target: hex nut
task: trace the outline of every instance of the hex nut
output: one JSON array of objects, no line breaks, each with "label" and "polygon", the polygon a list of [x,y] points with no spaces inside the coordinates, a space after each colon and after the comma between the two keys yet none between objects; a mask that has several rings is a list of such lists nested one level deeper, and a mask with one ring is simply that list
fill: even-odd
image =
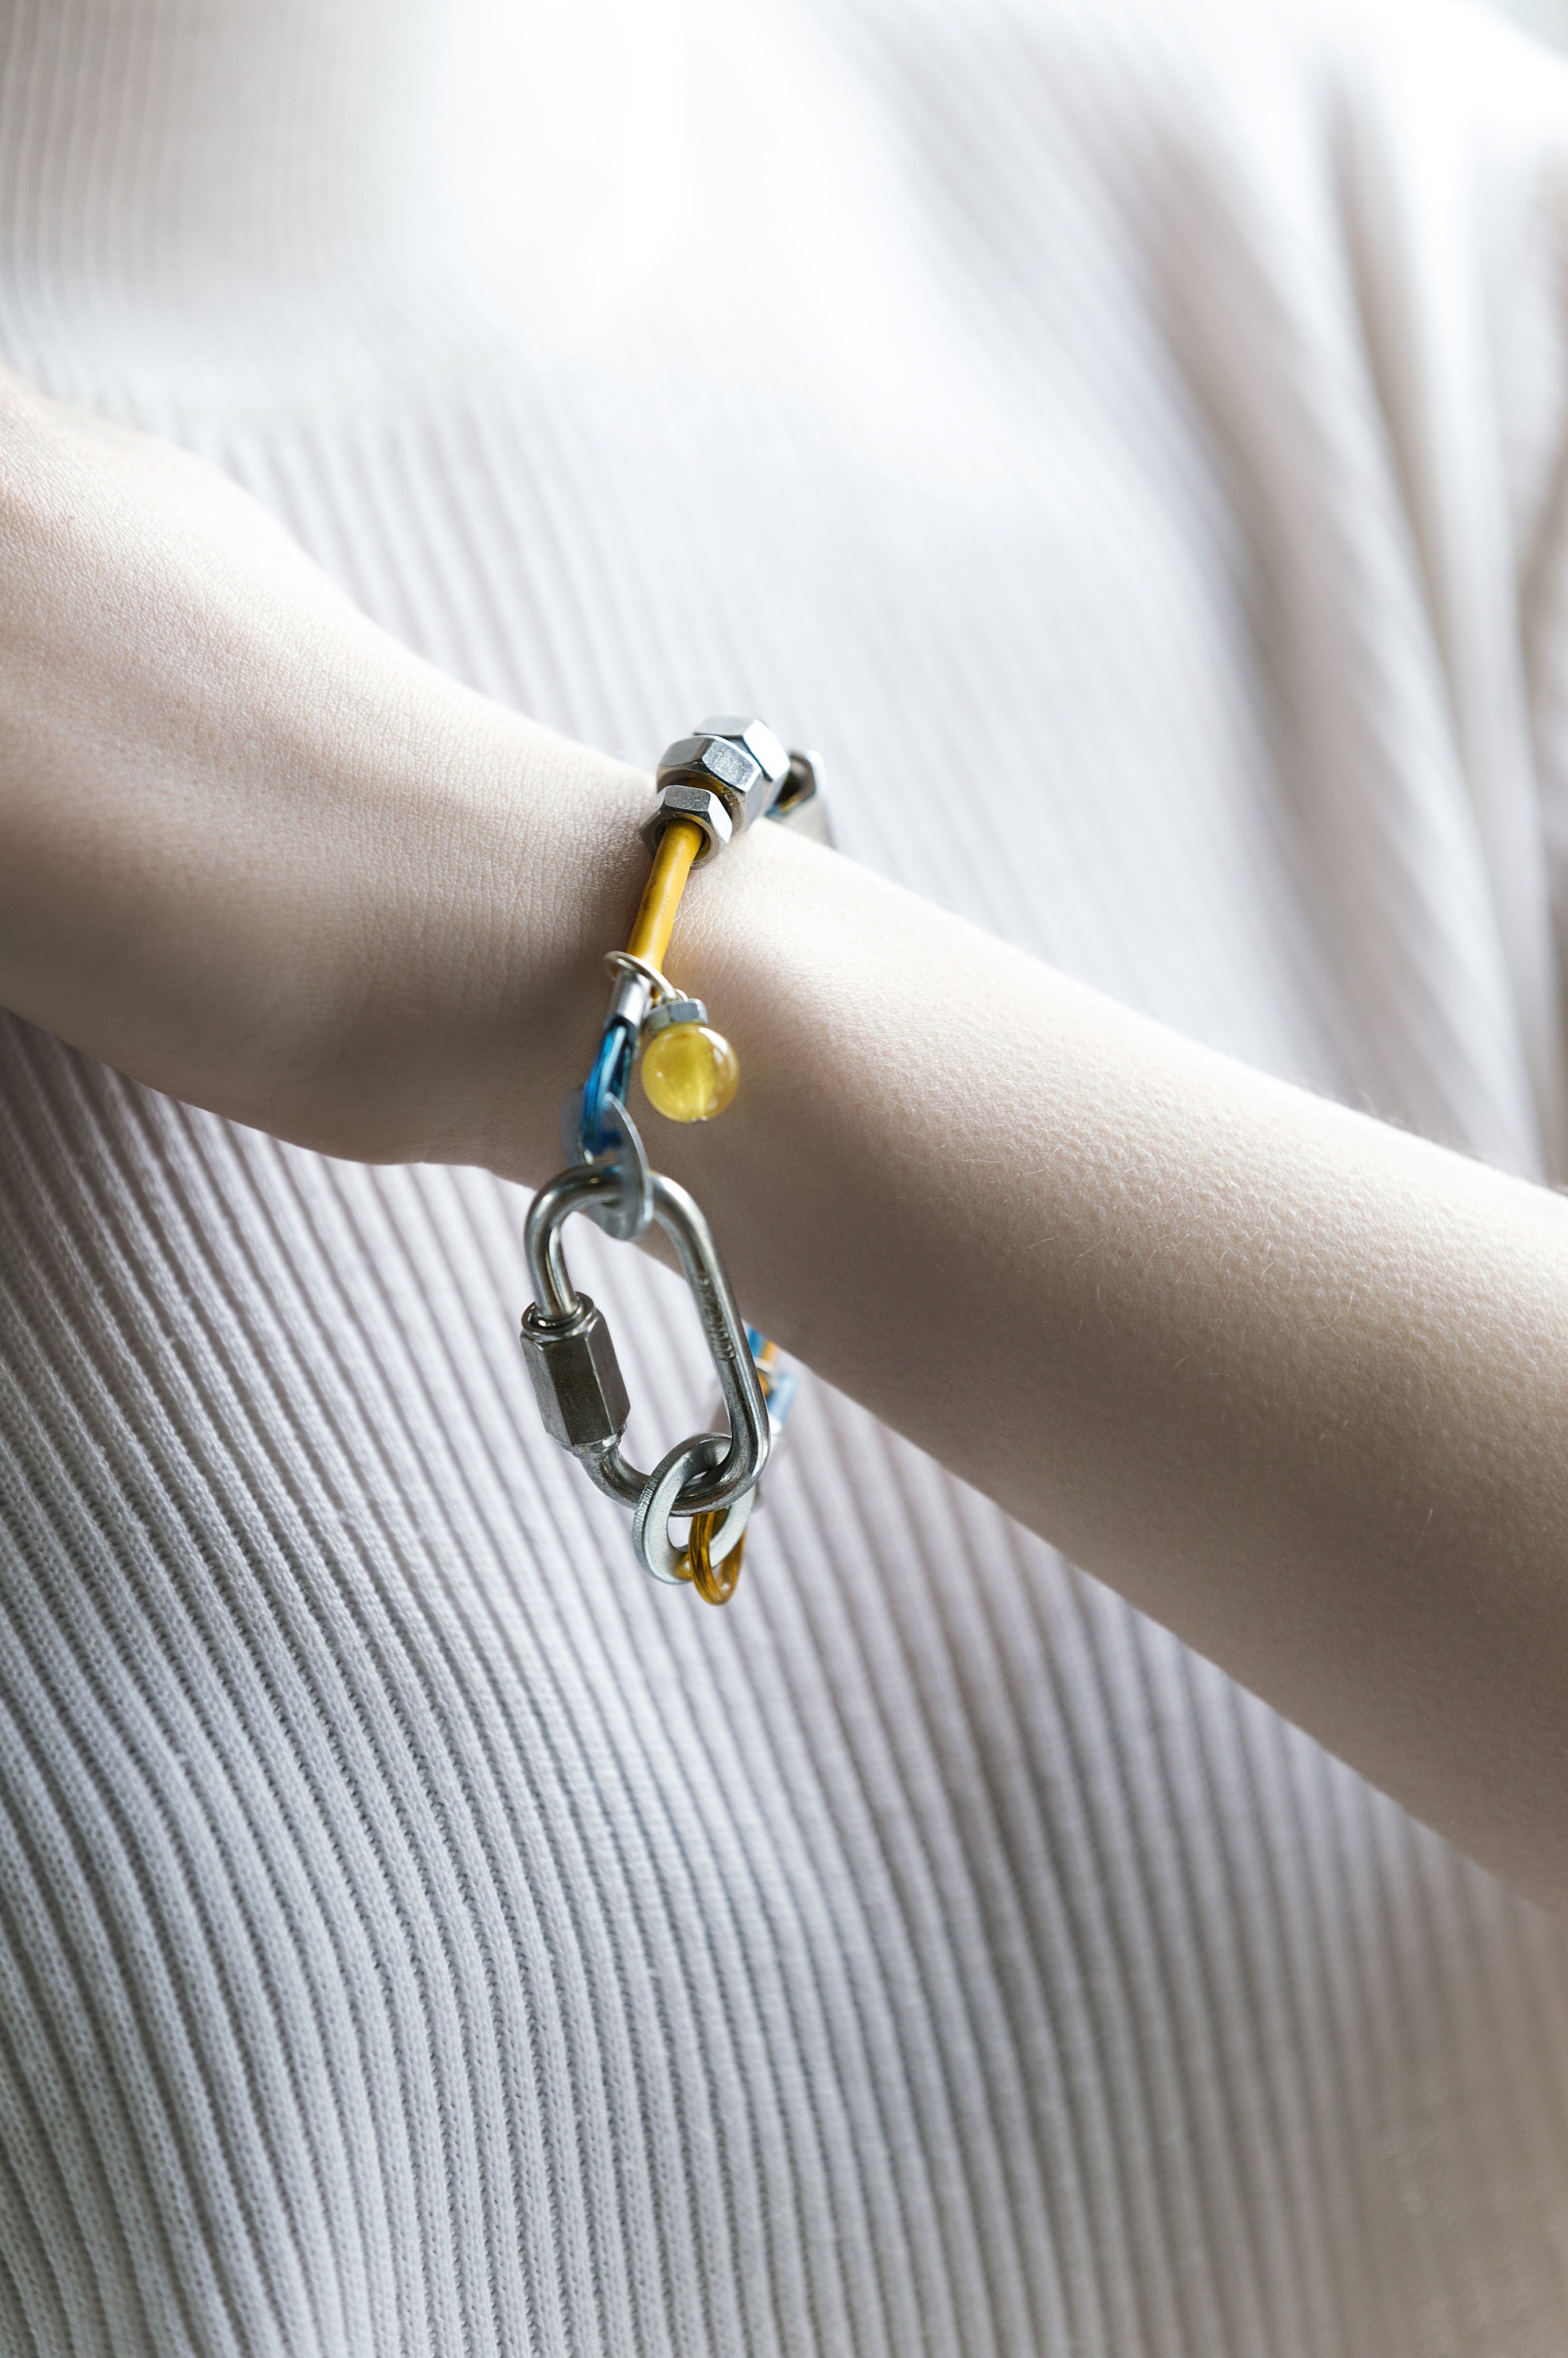
[{"label": "hex nut", "polygon": [[788,772],[779,794],[772,815],[784,820],[820,795],[820,755],[806,749],[790,748]]},{"label": "hex nut", "polygon": [[790,753],[766,722],[743,716],[709,716],[698,723],[697,733],[701,737],[738,741],[763,771],[776,789],[782,787],[790,767]]},{"label": "hex nut", "polygon": [[666,747],[661,756],[656,774],[656,783],[660,784],[690,775],[697,768],[703,741],[699,734],[689,733]]},{"label": "hex nut", "polygon": [[678,997],[663,1001],[651,1007],[642,1024],[641,1038],[643,1046],[660,1031],[678,1023],[692,1023],[707,1027],[709,1019],[706,1004],[700,1000]]},{"label": "hex nut", "polygon": [[769,815],[770,819],[832,848],[834,840],[821,784],[821,758],[816,752],[794,747],[790,751],[789,773]]},{"label": "hex nut", "polygon": [[545,1427],[563,1447],[577,1454],[617,1442],[628,1423],[630,1403],[608,1325],[589,1297],[579,1296],[579,1311],[567,1326],[553,1326],[537,1317],[534,1304],[524,1314],[520,1337]]},{"label": "hex nut", "polygon": [[661,794],[656,806],[640,831],[650,853],[655,853],[670,819],[676,817],[693,818],[704,831],[705,848],[694,864],[700,867],[729,843],[734,828],[730,808],[723,795],[713,786],[678,780],[665,784],[661,771]]},{"label": "hex nut", "polygon": [[667,747],[658,768],[657,782],[662,790],[679,783],[718,787],[738,832],[769,812],[790,771],[790,755],[764,722],[743,716],[718,715],[703,720],[695,731]]}]

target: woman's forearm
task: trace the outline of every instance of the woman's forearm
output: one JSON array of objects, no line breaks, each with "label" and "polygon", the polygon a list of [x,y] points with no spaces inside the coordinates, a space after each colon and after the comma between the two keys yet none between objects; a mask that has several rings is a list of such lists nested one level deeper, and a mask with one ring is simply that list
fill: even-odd
[{"label": "woman's forearm", "polygon": [[806,1360],[1234,1673],[1475,1855],[1541,1898],[1568,1899],[1568,1203],[1196,1047],[826,853],[763,828],[692,886],[672,963],[709,1001],[742,1057],[743,1088],[722,1120],[691,1132],[644,1117],[654,1160],[693,1186],[722,1233],[747,1309]]},{"label": "woman's forearm", "polygon": [[324,1151],[374,1159],[487,1159],[492,1098],[543,1106],[561,1070],[562,1011],[603,983],[596,948],[620,926],[642,858],[633,824],[646,795],[637,774],[470,694],[373,627],[253,500],[189,453],[65,411],[0,375],[0,1002],[157,1087]]},{"label": "woman's forearm", "polygon": [[[1195,1048],[826,852],[763,825],[693,882],[669,959],[740,1049],[742,1088],[722,1120],[691,1132],[644,1116],[654,1161],[692,1186],[719,1231],[745,1307],[796,1353],[1276,1704],[1465,1847],[1541,1897],[1568,1899],[1568,1205]],[[455,687],[369,626],[243,495],[198,461],[0,386],[0,1000],[154,1086],[340,1155],[478,1162],[535,1184],[557,1167],[560,1098],[583,1075],[604,1003],[603,950],[624,937],[646,863],[635,836],[647,781]]]}]

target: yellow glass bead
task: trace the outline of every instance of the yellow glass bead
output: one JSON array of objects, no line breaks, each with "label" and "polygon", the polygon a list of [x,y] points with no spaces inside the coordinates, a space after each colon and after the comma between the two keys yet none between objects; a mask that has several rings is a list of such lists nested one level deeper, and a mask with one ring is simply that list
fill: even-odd
[{"label": "yellow glass bead", "polygon": [[655,1110],[669,1120],[685,1123],[707,1120],[722,1111],[732,1101],[739,1080],[739,1062],[728,1041],[710,1027],[694,1022],[671,1023],[654,1033],[643,1055],[641,1070],[643,1089]]}]

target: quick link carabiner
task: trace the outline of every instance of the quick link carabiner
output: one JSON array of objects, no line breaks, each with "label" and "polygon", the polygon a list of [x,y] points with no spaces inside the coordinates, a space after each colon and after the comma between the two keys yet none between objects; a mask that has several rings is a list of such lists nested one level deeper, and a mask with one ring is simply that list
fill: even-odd
[{"label": "quick link carabiner", "polygon": [[[656,1479],[628,1465],[620,1448],[631,1407],[607,1326],[589,1299],[578,1295],[568,1271],[559,1231],[567,1218],[618,1185],[613,1174],[583,1166],[560,1174],[535,1195],[525,1225],[524,1244],[535,1299],[522,1319],[522,1340],[542,1415],[552,1434],[579,1459],[599,1487],[623,1505],[637,1510]],[[671,1238],[697,1306],[731,1429],[716,1465],[694,1467],[671,1500],[668,1512],[682,1517],[728,1507],[755,1487],[766,1464],[770,1443],[769,1412],[741,1320],[707,1221],[687,1192],[661,1174],[649,1174],[652,1216]]]}]

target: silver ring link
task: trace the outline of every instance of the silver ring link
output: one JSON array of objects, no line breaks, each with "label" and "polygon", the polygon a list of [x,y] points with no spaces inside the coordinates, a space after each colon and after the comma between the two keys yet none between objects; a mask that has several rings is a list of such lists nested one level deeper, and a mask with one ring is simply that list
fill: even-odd
[{"label": "silver ring link", "polygon": [[[765,1467],[772,1437],[768,1412],[741,1317],[708,1226],[692,1198],[674,1182],[657,1173],[649,1174],[653,1216],[671,1238],[700,1320],[731,1429],[718,1461],[708,1461],[690,1479],[679,1513],[718,1510],[754,1488]],[[531,1325],[524,1320],[524,1345],[529,1350],[543,1327],[561,1326],[578,1317],[580,1303],[566,1264],[559,1231],[568,1218],[619,1188],[617,1174],[594,1167],[580,1166],[558,1174],[535,1196],[524,1227],[524,1245],[535,1293]],[[619,1444],[625,1417],[614,1431],[568,1444],[597,1487],[634,1511],[642,1502],[650,1478],[624,1459]],[[535,1377],[549,1389],[556,1378],[541,1365]]]},{"label": "silver ring link", "polygon": [[[669,1521],[680,1492],[694,1474],[713,1471],[722,1461],[730,1444],[728,1436],[710,1434],[698,1435],[670,1451],[649,1477],[633,1516],[633,1541],[639,1560],[654,1579],[671,1585],[686,1585],[678,1567],[684,1553],[669,1537]],[[757,1497],[754,1485],[730,1503],[709,1542],[709,1562],[719,1563],[741,1542]]]}]

